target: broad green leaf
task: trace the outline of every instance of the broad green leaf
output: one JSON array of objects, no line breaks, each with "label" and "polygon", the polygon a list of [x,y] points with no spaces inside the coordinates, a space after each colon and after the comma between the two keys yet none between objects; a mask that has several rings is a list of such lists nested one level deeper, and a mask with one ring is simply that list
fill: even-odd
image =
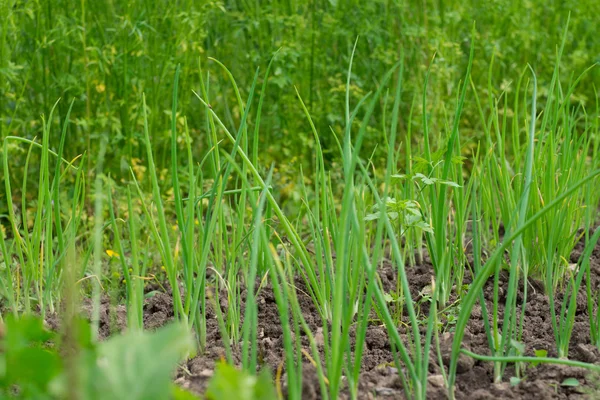
[{"label": "broad green leaf", "polygon": [[7,377],[8,384],[18,384],[25,393],[32,391],[45,393],[52,379],[59,375],[62,370],[62,363],[57,353],[53,351],[37,347],[29,347],[18,350],[14,352],[10,350],[6,357]]},{"label": "broad green leaf", "polygon": [[97,359],[87,378],[88,399],[102,399],[154,400],[166,399],[171,391],[172,375],[179,361],[193,349],[193,343],[189,331],[184,324],[174,323],[151,333],[133,331],[113,338],[99,345]]},{"label": "broad green leaf", "polygon": [[0,348],[5,349],[0,360],[0,386],[7,386],[18,385],[23,396],[27,398],[46,398],[45,394],[51,381],[62,372],[62,363],[59,356],[54,348],[45,346],[51,339],[55,339],[55,335],[44,328],[41,318],[30,315],[23,315],[19,320],[9,314],[5,322],[5,337],[0,343]]},{"label": "broad green leaf", "polygon": [[45,329],[41,318],[30,315],[23,315],[17,320],[13,315],[8,315],[5,322],[6,335],[5,340],[7,348],[11,350],[17,350],[35,343],[37,344],[41,344],[53,338],[54,334]]}]

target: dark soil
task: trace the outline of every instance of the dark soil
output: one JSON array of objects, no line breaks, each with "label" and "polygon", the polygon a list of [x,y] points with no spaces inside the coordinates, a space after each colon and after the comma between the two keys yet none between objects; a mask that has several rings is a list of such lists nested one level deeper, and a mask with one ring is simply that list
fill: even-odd
[{"label": "dark soil", "polygon": [[[540,363],[537,367],[529,366],[519,384],[512,386],[509,380],[515,369],[509,365],[502,383],[493,383],[493,365],[489,362],[478,361],[462,355],[458,364],[456,395],[457,399],[600,399],[600,376],[592,376],[587,369]],[[359,399],[403,399],[405,395],[394,363],[385,325],[371,325],[367,332],[359,384]],[[528,286],[522,342],[525,347],[525,355],[534,356],[536,350],[546,350],[549,357],[557,357],[549,309],[548,297],[544,295],[541,283],[530,279]],[[210,309],[207,315],[207,351],[183,364],[176,375],[176,383],[196,394],[204,394],[217,362],[226,358],[214,312]],[[263,368],[270,368],[274,376],[278,367],[283,364],[283,334],[275,299],[270,287],[266,286],[260,292],[258,298],[258,318],[259,356]],[[585,283],[577,299],[578,305],[569,350],[569,359],[592,363],[600,363],[600,351],[590,342]],[[173,319],[171,294],[156,292],[146,300],[144,322],[146,328],[151,329],[161,326]],[[463,347],[478,354],[489,355],[489,349],[485,332],[481,304],[476,304],[464,335]],[[320,318],[301,281],[296,281],[297,292],[304,318],[315,336],[321,352],[323,338]],[[431,283],[432,265],[426,260],[421,265],[407,269],[413,299],[419,299],[420,293]],[[430,361],[427,397],[431,399],[446,399],[446,392],[437,356],[433,353]],[[321,399],[320,390],[315,368],[304,358],[303,399]],[[108,302],[103,302],[100,330],[103,337],[124,326],[124,309],[117,309],[116,318],[109,319]],[[395,291],[397,273],[389,261],[378,271],[385,291]],[[440,334],[442,361],[447,370],[453,335],[452,324],[446,324],[446,331]],[[600,244],[592,253],[591,264],[594,288],[598,288],[600,280]],[[502,318],[508,275],[503,272],[500,277],[500,318]],[[490,279],[484,290],[488,311],[491,307],[493,284]],[[583,243],[579,243],[571,257],[571,261],[576,263],[583,250]],[[581,385],[574,387],[560,385],[566,378],[576,378]],[[424,300],[420,305],[421,318],[425,319],[429,304]],[[304,349],[309,350],[307,337],[301,337]],[[285,370],[281,379],[282,390],[285,395]],[[349,398],[348,390],[344,387],[340,398]],[[519,292],[517,303],[523,304],[523,293]],[[234,358],[239,362],[239,351],[234,350]],[[222,300],[220,305],[223,311],[228,307]],[[558,296],[557,313],[562,298]],[[447,317],[452,314],[451,310],[442,315]],[[351,342],[355,338],[351,331]],[[465,283],[470,283],[466,276]]]}]

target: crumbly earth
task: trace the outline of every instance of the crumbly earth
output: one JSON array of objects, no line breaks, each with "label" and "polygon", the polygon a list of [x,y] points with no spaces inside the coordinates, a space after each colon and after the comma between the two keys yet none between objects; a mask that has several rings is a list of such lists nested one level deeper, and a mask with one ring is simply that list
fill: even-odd
[{"label": "crumbly earth", "polygon": [[[489,362],[477,361],[464,355],[459,359],[456,394],[457,399],[483,400],[489,399],[600,399],[600,376],[594,376],[584,369],[559,365],[541,364],[537,366],[528,366],[520,383],[512,385],[509,378],[515,374],[513,366],[507,367],[504,382],[493,383],[493,365]],[[358,395],[358,399],[403,399],[405,395],[394,363],[385,325],[374,323],[367,330]],[[551,324],[548,297],[544,294],[541,283],[532,280],[528,282],[522,342],[525,347],[525,355],[534,356],[536,350],[546,350],[549,357],[556,357],[555,341]],[[283,366],[283,333],[274,296],[270,286],[262,287],[257,299],[258,313],[259,356],[262,368],[270,368],[274,377],[278,367]],[[209,310],[207,317],[207,350],[182,365],[175,378],[176,383],[194,393],[203,395],[216,365],[225,355],[214,310]],[[592,363],[600,363],[600,351],[589,341],[589,322],[584,287],[577,297],[577,307],[569,351],[569,359]],[[155,329],[173,319],[171,294],[155,291],[146,301],[144,323],[146,328]],[[474,308],[464,336],[463,347],[479,354],[488,355],[489,351],[485,332],[481,305],[477,304]],[[322,332],[320,317],[299,278],[296,283],[299,302],[305,319],[316,338],[321,355],[323,355]],[[431,283],[432,267],[426,258],[422,264],[407,270],[412,296],[418,300]],[[446,391],[437,355],[432,354],[430,361],[427,399],[446,399]],[[123,328],[126,320],[124,308],[118,307],[111,322],[108,301],[103,301],[100,326],[101,336],[107,337],[112,330]],[[303,399],[321,399],[316,370],[306,357],[303,361]],[[452,307],[441,315],[447,327],[440,335],[442,362],[447,368],[453,336],[451,318],[458,310]],[[397,285],[395,267],[387,261],[378,271],[385,291],[394,291]],[[600,244],[592,253],[591,268],[594,288],[598,288],[600,281]],[[500,300],[499,317],[502,318],[508,275],[503,272],[500,276]],[[493,294],[493,285],[490,279],[483,291],[489,311]],[[428,314],[429,302],[417,300],[422,319]],[[577,262],[585,244],[579,243],[571,256],[571,262]],[[560,385],[568,378],[576,378],[580,384],[574,387]],[[282,393],[286,393],[284,368],[280,381]],[[303,336],[300,343],[310,352],[307,337]],[[518,293],[517,304],[523,304],[523,290]],[[340,398],[350,398],[348,390],[344,387]],[[228,307],[222,295],[220,307],[224,311]],[[234,348],[234,359],[239,362],[240,354]],[[556,308],[558,313],[562,298],[558,296]],[[351,345],[354,346],[354,332],[351,332]],[[400,328],[401,337],[405,337],[404,330]],[[469,278],[465,276],[465,283],[469,283]],[[451,298],[449,304],[453,304],[455,298]]]}]

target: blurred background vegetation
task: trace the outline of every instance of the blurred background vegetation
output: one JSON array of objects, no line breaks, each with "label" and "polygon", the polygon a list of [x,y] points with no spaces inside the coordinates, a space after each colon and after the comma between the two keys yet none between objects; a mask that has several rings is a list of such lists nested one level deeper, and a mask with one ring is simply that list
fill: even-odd
[{"label": "blurred background vegetation", "polygon": [[[197,161],[209,150],[205,110],[191,90],[200,91],[200,74],[210,74],[209,102],[228,126],[234,128],[241,114],[234,93],[223,72],[207,57],[213,57],[228,67],[242,89],[248,91],[257,67],[263,71],[276,52],[260,124],[260,165],[276,164],[275,182],[285,196],[294,196],[299,167],[310,177],[314,139],[295,93],[297,87],[316,124],[334,180],[339,158],[336,136],[340,138],[344,121],[344,88],[349,59],[356,37],[358,42],[352,73],[352,104],[378,85],[378,80],[402,56],[405,60],[404,92],[400,115],[413,114],[414,127],[405,126],[410,118],[400,118],[400,136],[411,129],[413,141],[419,141],[422,126],[424,81],[428,67],[432,68],[427,90],[426,114],[431,131],[444,137],[456,103],[456,88],[466,71],[473,23],[476,27],[473,83],[485,109],[490,88],[506,92],[509,98],[527,62],[533,66],[540,80],[539,102],[543,106],[545,92],[552,75],[557,47],[570,12],[571,17],[562,65],[562,77],[572,80],[589,66],[600,61],[600,40],[596,16],[600,14],[600,1],[519,1],[505,0],[479,1],[308,0],[234,1],[176,0],[81,1],[59,0],[0,0],[0,138],[13,135],[31,139],[42,135],[42,117],[60,97],[50,147],[57,149],[60,129],[72,99],[74,103],[65,153],[67,160],[87,151],[90,172],[102,138],[109,142],[105,170],[118,180],[127,177],[129,165],[143,170],[141,95],[146,93],[151,139],[159,171],[165,174],[170,161],[169,136],[173,78],[177,63],[182,65],[178,120],[181,129],[186,121],[191,130]],[[383,116],[392,106],[384,97],[373,119],[363,153],[377,165],[385,165]],[[461,121],[462,150],[467,157],[482,136],[480,115],[473,97],[468,95]],[[600,71],[597,67],[584,77],[572,105],[589,106],[588,115],[597,116],[595,100]],[[13,178],[18,179],[26,161],[27,147],[16,144],[10,149]],[[35,151],[28,171],[37,176]],[[6,212],[5,204],[0,195],[0,215]],[[512,111],[507,105],[505,111],[510,119]]]}]

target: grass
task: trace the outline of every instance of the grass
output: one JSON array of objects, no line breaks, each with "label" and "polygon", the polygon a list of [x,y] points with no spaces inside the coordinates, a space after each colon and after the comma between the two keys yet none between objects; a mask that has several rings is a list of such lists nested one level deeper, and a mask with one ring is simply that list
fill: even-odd
[{"label": "grass", "polygon": [[[422,399],[427,395],[430,355],[441,361],[440,336],[447,329],[454,335],[450,365],[442,374],[449,397],[455,396],[457,362],[460,354],[494,363],[494,381],[506,379],[509,364],[520,379],[528,362],[558,363],[598,370],[598,366],[568,359],[578,291],[586,290],[591,342],[600,348],[597,288],[593,287],[590,256],[600,237],[598,228],[600,119],[597,91],[599,43],[590,17],[599,6],[593,0],[570,9],[563,5],[519,4],[506,1],[474,5],[440,2],[399,5],[393,2],[246,2],[113,2],[104,7],[82,0],[75,9],[51,0],[38,2],[0,1],[6,23],[0,28],[0,127],[3,192],[0,196],[0,321],[18,332],[16,320],[64,313],[67,327],[72,325],[80,297],[91,299],[91,343],[97,342],[102,296],[125,305],[129,334],[142,336],[144,304],[150,281],[168,289],[176,321],[194,334],[195,346],[187,355],[207,350],[208,312],[215,312],[228,364],[238,352],[245,375],[237,376],[223,365],[217,375],[241,388],[260,368],[257,298],[263,289],[273,291],[283,330],[284,362],[274,380],[279,398],[284,367],[288,398],[302,398],[302,360],[313,362],[322,398],[336,399],[344,389],[357,398],[367,330],[374,322],[385,327],[406,398]],[[529,278],[543,282],[559,358],[525,356],[522,344]],[[482,308],[490,354],[476,354],[461,347],[464,329],[477,302]],[[421,299],[411,297],[408,271],[428,259],[432,264],[428,314],[421,312]],[[301,308],[299,298],[306,293],[319,315],[322,352]],[[394,293],[384,291],[378,272],[384,261],[394,265],[398,283]],[[578,241],[585,241],[583,256],[574,264],[568,260]],[[485,282],[494,284],[491,308],[482,299]],[[502,271],[509,275],[506,296],[500,296]],[[10,379],[0,375],[0,392],[11,390]],[[442,321],[445,311],[456,308],[453,324]],[[76,363],[66,363],[65,376],[75,376]],[[206,395],[218,396],[219,377]],[[97,347],[109,352],[118,344]],[[269,382],[262,374],[255,382]]]}]

